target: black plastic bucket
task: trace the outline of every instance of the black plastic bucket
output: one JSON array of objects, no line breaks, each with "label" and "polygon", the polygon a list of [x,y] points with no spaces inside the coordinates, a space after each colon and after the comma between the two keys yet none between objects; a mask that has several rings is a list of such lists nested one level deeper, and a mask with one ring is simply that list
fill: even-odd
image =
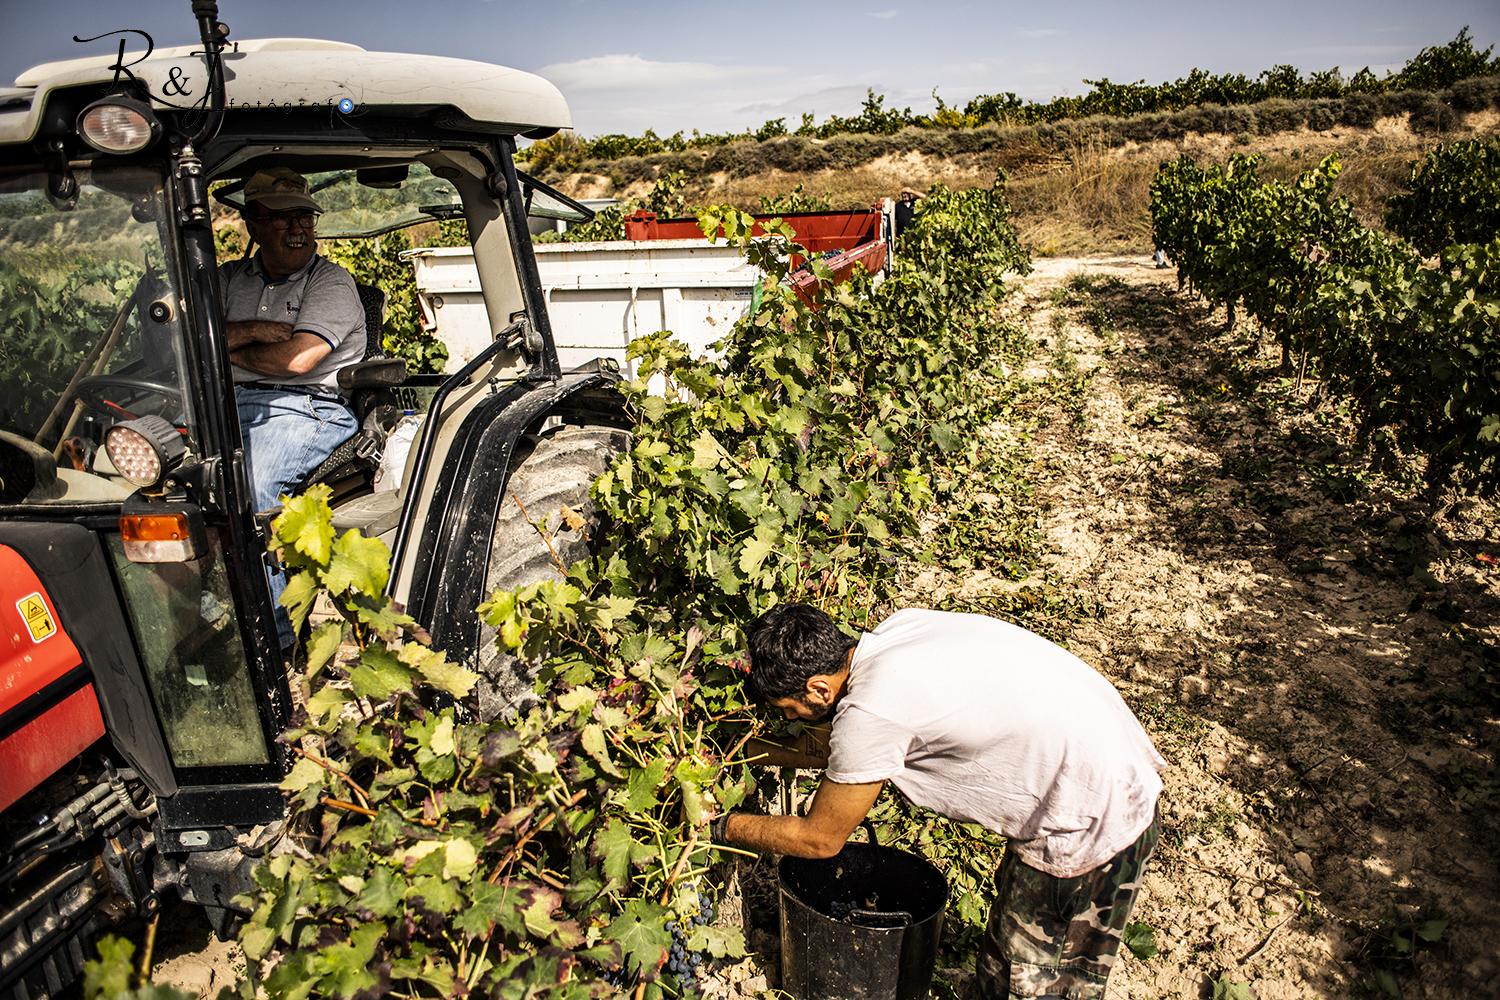
[{"label": "black plastic bucket", "polygon": [[779,864],[782,990],[798,1000],[921,1000],[927,996],[935,968],[948,887],[942,875],[927,860],[894,848],[850,842],[834,858],[812,860],[784,856]]}]

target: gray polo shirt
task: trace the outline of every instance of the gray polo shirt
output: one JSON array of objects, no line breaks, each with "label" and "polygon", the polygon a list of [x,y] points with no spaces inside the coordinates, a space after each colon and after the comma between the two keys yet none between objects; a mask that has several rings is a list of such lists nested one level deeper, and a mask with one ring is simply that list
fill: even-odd
[{"label": "gray polo shirt", "polygon": [[341,267],[316,254],[304,268],[276,282],[265,276],[258,251],[254,256],[226,263],[219,268],[220,290],[228,323],[257,320],[290,323],[294,331],[312,333],[328,343],[332,351],[310,372],[302,375],[270,376],[233,365],[233,376],[236,383],[250,382],[337,387],[336,376],[340,368],[363,360],[366,348],[365,315],[352,277]]}]

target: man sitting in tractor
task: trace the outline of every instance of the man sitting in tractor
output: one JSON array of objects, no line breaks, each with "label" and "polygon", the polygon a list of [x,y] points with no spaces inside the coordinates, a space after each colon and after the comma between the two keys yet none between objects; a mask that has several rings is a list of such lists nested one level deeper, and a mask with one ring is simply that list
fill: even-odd
[{"label": "man sitting in tractor", "polygon": [[[272,508],[359,427],[336,380],[339,369],[362,360],[366,347],[365,315],[352,277],[344,269],[319,256],[313,230],[321,207],[309,195],[306,179],[286,167],[257,172],[245,183],[243,219],[256,253],[221,266],[219,273],[238,410],[256,510]],[[283,647],[293,640],[284,612],[277,610]],[[273,596],[279,596],[286,580],[278,573],[272,579]]]},{"label": "man sitting in tractor", "polygon": [[766,746],[769,763],[807,767],[826,763],[827,771],[807,816],[764,816],[733,812],[714,821],[713,840],[800,857],[833,857],[875,803],[885,781],[891,780],[909,800],[961,822],[976,822],[1009,838],[995,882],[997,891],[978,958],[978,993],[986,1000],[1033,996],[1096,1000],[1102,995],[1158,834],[1156,808],[1164,762],[1111,682],[1073,655],[1023,628],[985,616],[912,609],[900,610],[857,640],[846,636],[824,612],[802,603],[773,607],[748,628],[751,668],[748,693],[806,724],[833,719],[827,754],[805,742],[795,753]]}]

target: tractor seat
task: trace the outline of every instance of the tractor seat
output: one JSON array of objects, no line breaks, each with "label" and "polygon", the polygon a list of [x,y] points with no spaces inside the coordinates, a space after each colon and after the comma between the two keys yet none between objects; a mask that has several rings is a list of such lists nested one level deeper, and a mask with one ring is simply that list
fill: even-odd
[{"label": "tractor seat", "polygon": [[390,389],[401,384],[407,377],[406,361],[386,357],[383,352],[382,333],[386,295],[379,287],[355,284],[365,311],[366,349],[363,361],[340,368],[337,378],[339,386],[350,391],[350,407],[360,424],[360,429],[343,442],[299,484],[298,493],[316,483],[325,483],[334,489],[333,503],[343,497],[366,491],[373,485],[374,471],[378,468],[387,437],[400,418],[401,412],[391,401]]}]

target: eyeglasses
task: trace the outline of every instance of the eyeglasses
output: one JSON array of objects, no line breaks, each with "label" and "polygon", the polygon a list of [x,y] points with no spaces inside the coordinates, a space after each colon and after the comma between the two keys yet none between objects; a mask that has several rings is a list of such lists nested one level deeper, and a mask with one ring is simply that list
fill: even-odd
[{"label": "eyeglasses", "polygon": [[250,217],[259,223],[268,223],[274,229],[280,231],[289,229],[294,223],[302,229],[312,229],[316,226],[317,214],[310,212],[298,212],[296,213],[277,213],[265,216],[258,216]]}]

